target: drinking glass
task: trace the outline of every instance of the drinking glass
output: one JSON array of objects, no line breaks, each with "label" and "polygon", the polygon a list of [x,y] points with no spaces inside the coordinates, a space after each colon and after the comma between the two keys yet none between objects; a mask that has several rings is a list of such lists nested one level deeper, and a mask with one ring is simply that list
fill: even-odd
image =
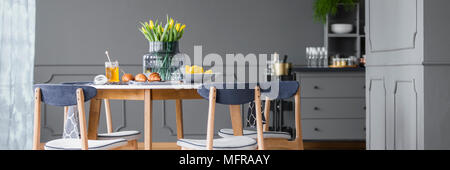
[{"label": "drinking glass", "polygon": [[327,68],[328,66],[329,68],[329,62],[328,49],[326,47],[322,47],[323,55],[324,55],[323,60],[323,67]]},{"label": "drinking glass", "polygon": [[108,82],[120,82],[119,75],[119,62],[117,61],[113,61],[115,62],[105,62],[105,68],[106,76],[108,80]]}]

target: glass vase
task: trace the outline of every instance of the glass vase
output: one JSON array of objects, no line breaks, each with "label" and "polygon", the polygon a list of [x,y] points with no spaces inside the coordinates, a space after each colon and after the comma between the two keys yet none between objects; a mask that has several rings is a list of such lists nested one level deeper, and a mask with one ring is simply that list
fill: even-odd
[{"label": "glass vase", "polygon": [[149,42],[149,53],[143,56],[143,73],[147,76],[154,72],[159,73],[162,81],[180,81],[184,78],[180,68],[184,65],[184,61],[186,56],[185,54],[179,52],[179,42]]}]

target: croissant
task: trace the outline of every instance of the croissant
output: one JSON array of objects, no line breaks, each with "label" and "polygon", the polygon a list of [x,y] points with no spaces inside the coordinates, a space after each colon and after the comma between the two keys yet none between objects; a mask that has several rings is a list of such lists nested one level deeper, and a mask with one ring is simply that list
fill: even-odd
[{"label": "croissant", "polygon": [[149,81],[152,82],[156,82],[161,81],[161,78],[159,74],[155,72],[153,73],[151,73],[148,78]]},{"label": "croissant", "polygon": [[138,74],[137,76],[136,74],[135,81],[140,82],[146,82],[147,81],[147,77],[143,74]]}]

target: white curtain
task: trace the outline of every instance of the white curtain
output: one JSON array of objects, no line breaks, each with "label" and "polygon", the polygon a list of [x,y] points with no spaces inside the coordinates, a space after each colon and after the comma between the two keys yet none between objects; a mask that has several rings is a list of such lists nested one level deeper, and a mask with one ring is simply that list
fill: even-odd
[{"label": "white curtain", "polygon": [[33,83],[34,63],[35,31],[35,16],[36,4],[35,0],[0,0],[0,149],[31,149],[32,145],[33,128],[33,91],[32,87]]}]

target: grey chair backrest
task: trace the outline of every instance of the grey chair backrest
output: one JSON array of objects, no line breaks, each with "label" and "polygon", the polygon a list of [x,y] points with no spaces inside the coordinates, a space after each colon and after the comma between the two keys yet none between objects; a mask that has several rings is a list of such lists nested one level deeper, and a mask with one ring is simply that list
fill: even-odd
[{"label": "grey chair backrest", "polygon": [[97,89],[93,87],[89,86],[66,85],[58,84],[36,84],[38,85],[34,85],[34,89],[39,88],[41,89],[41,94],[42,102],[48,105],[57,106],[70,106],[77,105],[77,99],[76,92],[79,88],[83,89],[84,96],[85,98],[85,102],[89,101],[97,95]]}]

